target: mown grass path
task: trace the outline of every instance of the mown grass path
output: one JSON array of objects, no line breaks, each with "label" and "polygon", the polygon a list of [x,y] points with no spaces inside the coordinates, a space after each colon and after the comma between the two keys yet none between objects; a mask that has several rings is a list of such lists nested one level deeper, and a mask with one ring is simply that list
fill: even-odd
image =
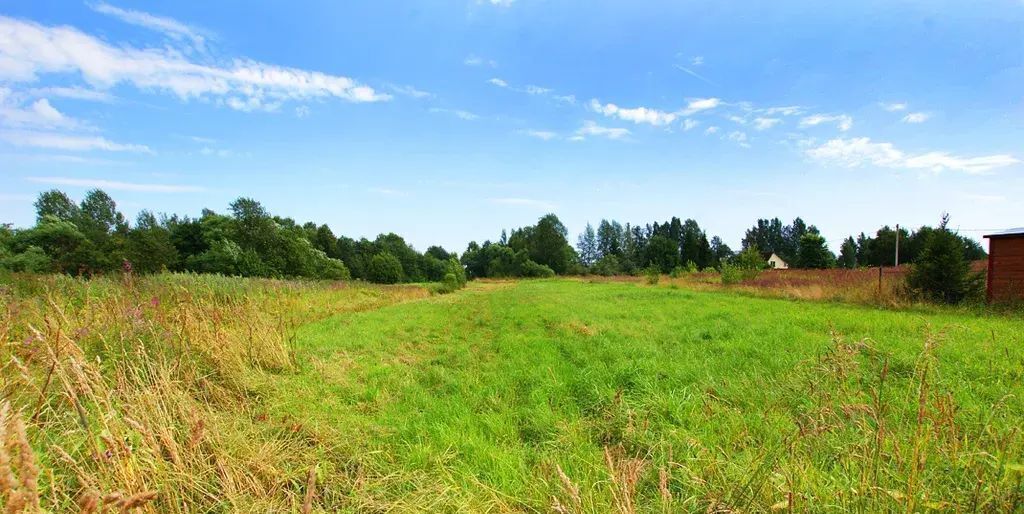
[{"label": "mown grass path", "polygon": [[748,510],[785,509],[823,511],[894,509],[1012,508],[1021,498],[1022,444],[1018,429],[1024,419],[1024,323],[1017,319],[948,313],[895,312],[848,305],[801,302],[625,284],[554,280],[471,286],[461,293],[326,319],[300,328],[296,342],[300,372],[275,377],[266,404],[270,415],[288,417],[318,435],[315,444],[338,465],[321,469],[322,492],[360,510],[452,510],[703,511],[710,506]]}]

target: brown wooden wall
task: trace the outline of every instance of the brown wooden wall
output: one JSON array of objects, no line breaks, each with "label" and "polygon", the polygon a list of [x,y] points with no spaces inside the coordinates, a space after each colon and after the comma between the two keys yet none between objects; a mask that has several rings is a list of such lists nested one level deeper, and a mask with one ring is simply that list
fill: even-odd
[{"label": "brown wooden wall", "polygon": [[1018,237],[990,238],[989,260],[988,294],[990,299],[995,301],[1024,299],[1024,236]]}]

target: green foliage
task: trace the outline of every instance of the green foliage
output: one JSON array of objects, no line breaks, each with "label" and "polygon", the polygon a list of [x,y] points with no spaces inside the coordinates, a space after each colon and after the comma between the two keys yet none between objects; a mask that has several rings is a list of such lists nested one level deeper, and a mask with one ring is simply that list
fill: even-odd
[{"label": "green foliage", "polygon": [[810,232],[801,236],[796,263],[798,268],[817,269],[824,269],[834,267],[835,263],[835,259],[831,252],[827,249],[826,240],[820,234]]},{"label": "green foliage", "polygon": [[980,297],[982,289],[982,275],[970,272],[970,262],[965,257],[965,249],[959,237],[947,229],[948,216],[944,216],[938,229],[932,230],[919,256],[907,277],[907,285],[915,293],[928,300],[950,304],[956,304],[967,299]]},{"label": "green foliage", "polygon": [[858,264],[857,248],[857,244],[852,236],[844,240],[842,244],[839,258],[837,263],[839,267],[850,269],[856,268]]},{"label": "green foliage", "polygon": [[676,266],[669,274],[670,278],[679,278],[686,274],[686,269],[681,266]]},{"label": "green foliage", "polygon": [[519,267],[519,276],[529,278],[550,278],[556,275],[555,271],[551,268],[549,266],[537,263],[531,260],[527,260]]},{"label": "green foliage", "polygon": [[721,275],[721,280],[724,285],[730,285],[755,279],[759,275],[761,271],[767,267],[767,263],[756,245],[751,245],[742,252],[735,256],[732,262],[727,262],[722,264]]},{"label": "green foliage", "polygon": [[384,284],[394,284],[402,281],[402,264],[396,256],[386,252],[375,255],[370,261],[368,269],[368,279],[372,282]]},{"label": "green foliage", "polygon": [[53,265],[53,261],[41,248],[34,246],[30,246],[23,251],[14,255],[9,254],[5,255],[0,251],[0,269],[5,269],[16,272],[46,273],[52,271]]},{"label": "green foliage", "polygon": [[438,294],[447,294],[458,290],[466,286],[467,279],[463,265],[456,259],[453,256],[444,263],[445,272],[442,281],[431,290]]},{"label": "green foliage", "polygon": [[624,272],[622,266],[618,257],[613,254],[609,254],[602,257],[596,262],[592,269],[593,273],[604,276],[610,276],[619,274]]},{"label": "green foliage", "polygon": [[153,214],[143,209],[138,216],[134,229],[130,231],[127,238],[126,257],[132,263],[134,271],[141,273],[152,273],[173,268],[178,260],[178,253],[171,238],[171,232],[165,227],[159,224]]},{"label": "green foliage", "polygon": [[661,271],[658,267],[654,266],[650,266],[644,270],[644,274],[646,283],[650,285],[655,285],[659,283],[660,279]]}]

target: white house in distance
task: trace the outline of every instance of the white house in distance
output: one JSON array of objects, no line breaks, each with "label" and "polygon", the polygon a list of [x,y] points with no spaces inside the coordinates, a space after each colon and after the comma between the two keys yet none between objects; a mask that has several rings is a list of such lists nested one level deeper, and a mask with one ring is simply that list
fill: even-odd
[{"label": "white house in distance", "polygon": [[768,264],[770,269],[788,269],[788,264],[781,258],[776,254],[772,253],[768,260]]}]

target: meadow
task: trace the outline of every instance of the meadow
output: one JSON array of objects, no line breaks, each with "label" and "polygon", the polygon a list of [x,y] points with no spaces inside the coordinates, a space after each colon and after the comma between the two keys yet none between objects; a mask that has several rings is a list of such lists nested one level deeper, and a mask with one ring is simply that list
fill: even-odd
[{"label": "meadow", "polygon": [[59,512],[143,511],[148,512],[437,512],[745,512],[1014,511],[1024,508],[1024,443],[1019,428],[1024,417],[1024,330],[1019,313],[821,301],[766,297],[752,283],[731,290],[690,278],[658,282],[581,279],[476,282],[450,295],[431,295],[427,287],[232,279],[187,274],[98,279],[22,276],[3,281],[0,329],[2,378],[0,494],[6,504]]}]

